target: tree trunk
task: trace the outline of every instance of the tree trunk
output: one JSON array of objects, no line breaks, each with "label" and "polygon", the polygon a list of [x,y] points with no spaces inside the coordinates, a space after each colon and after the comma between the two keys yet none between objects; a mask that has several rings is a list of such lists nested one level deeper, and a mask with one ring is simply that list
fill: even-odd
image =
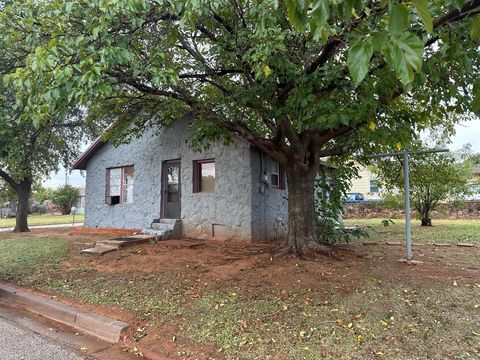
[{"label": "tree trunk", "polygon": [[27,219],[29,207],[28,204],[32,183],[30,180],[22,180],[16,188],[18,204],[17,205],[16,220],[16,224],[13,232],[17,233],[24,232],[28,232],[30,231],[28,227]]},{"label": "tree trunk", "polygon": [[421,222],[421,226],[432,226],[432,220],[428,215],[424,217],[422,214]]},{"label": "tree trunk", "polygon": [[310,252],[316,251],[319,246],[319,238],[316,231],[315,220],[315,204],[314,200],[315,196],[314,191],[315,179],[319,169],[310,169],[306,171],[300,167],[294,166],[292,168],[286,169],[288,189],[288,232],[284,252],[294,254],[298,256],[303,256]]},{"label": "tree trunk", "polygon": [[432,220],[430,217],[431,206],[430,205],[425,203],[425,204],[422,205],[420,213],[421,221],[421,226],[432,226]]}]

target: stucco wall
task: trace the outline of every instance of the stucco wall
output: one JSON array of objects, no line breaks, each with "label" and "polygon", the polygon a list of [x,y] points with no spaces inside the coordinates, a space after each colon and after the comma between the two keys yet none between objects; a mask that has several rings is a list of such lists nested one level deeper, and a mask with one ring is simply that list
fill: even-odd
[{"label": "stucco wall", "polygon": [[[198,237],[211,237],[214,224],[216,228],[216,235],[222,238],[237,238],[250,239],[251,231],[251,208],[252,194],[250,164],[250,145],[238,140],[227,147],[218,143],[203,153],[194,153],[187,143],[189,133],[185,121],[175,124],[157,134],[151,132],[136,140],[116,148],[108,144],[99,150],[89,161],[87,165],[85,226],[100,227],[146,228],[155,218],[160,218],[161,197],[161,165],[164,160],[181,159],[181,217],[185,236]],[[133,202],[115,205],[105,205],[106,173],[108,167],[134,165]],[[215,168],[216,176],[214,193],[193,193],[193,160],[215,158]]]},{"label": "stucco wall", "polygon": [[[288,219],[288,190],[284,190],[271,187],[271,174],[273,166],[273,161],[267,156],[252,147],[251,152],[251,168],[253,184],[252,197],[252,239],[260,241],[270,241],[279,239],[286,236]],[[262,183],[265,171],[268,179],[268,185]]]}]

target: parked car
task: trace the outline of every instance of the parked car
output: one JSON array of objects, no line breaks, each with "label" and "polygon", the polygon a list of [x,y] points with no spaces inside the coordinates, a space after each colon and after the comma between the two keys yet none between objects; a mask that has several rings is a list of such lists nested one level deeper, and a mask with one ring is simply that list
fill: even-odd
[{"label": "parked car", "polygon": [[348,193],[346,194],[346,198],[344,201],[344,203],[365,203],[369,201],[365,199],[363,194],[358,192],[351,192],[353,193]]}]

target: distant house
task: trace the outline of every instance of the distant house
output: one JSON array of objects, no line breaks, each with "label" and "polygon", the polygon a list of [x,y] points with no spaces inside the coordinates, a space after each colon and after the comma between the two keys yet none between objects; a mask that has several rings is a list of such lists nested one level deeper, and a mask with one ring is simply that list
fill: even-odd
[{"label": "distant house", "polygon": [[360,169],[357,178],[352,179],[352,184],[349,193],[362,193],[365,199],[380,199],[380,194],[379,183],[375,175],[366,167],[356,164]]},{"label": "distant house", "polygon": [[281,166],[249,143],[235,138],[232,144],[215,143],[209,149],[199,153],[193,151],[188,143],[191,133],[186,119],[161,129],[153,129],[138,139],[117,147],[99,140],[92,144],[74,165],[74,169],[86,170],[85,209],[84,225],[88,227],[145,228],[156,219],[181,219],[183,236],[192,237],[231,238],[261,240],[270,240],[284,236],[286,231],[288,205],[285,173]]},{"label": "distant house", "polygon": [[469,200],[480,200],[480,166],[476,166],[478,167],[474,167],[471,182],[471,194],[469,194],[466,198]]},{"label": "distant house", "polygon": [[77,197],[76,206],[75,204],[77,214],[84,214],[85,202],[85,188],[79,188],[79,194]]},{"label": "distant house", "polygon": [[475,166],[473,170],[473,182],[477,184],[480,184],[480,166]]}]

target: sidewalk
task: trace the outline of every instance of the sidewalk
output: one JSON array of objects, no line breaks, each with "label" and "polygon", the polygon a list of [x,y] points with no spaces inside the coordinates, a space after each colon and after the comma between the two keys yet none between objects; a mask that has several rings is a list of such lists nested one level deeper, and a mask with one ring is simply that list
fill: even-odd
[{"label": "sidewalk", "polygon": [[[62,224],[42,225],[37,225],[29,226],[29,229],[40,229],[59,228],[72,227],[72,223],[68,223],[66,224]],[[14,227],[2,227],[4,228],[0,228],[0,232],[6,232],[13,231]],[[82,227],[83,225],[83,223],[75,223],[75,227]]]}]

